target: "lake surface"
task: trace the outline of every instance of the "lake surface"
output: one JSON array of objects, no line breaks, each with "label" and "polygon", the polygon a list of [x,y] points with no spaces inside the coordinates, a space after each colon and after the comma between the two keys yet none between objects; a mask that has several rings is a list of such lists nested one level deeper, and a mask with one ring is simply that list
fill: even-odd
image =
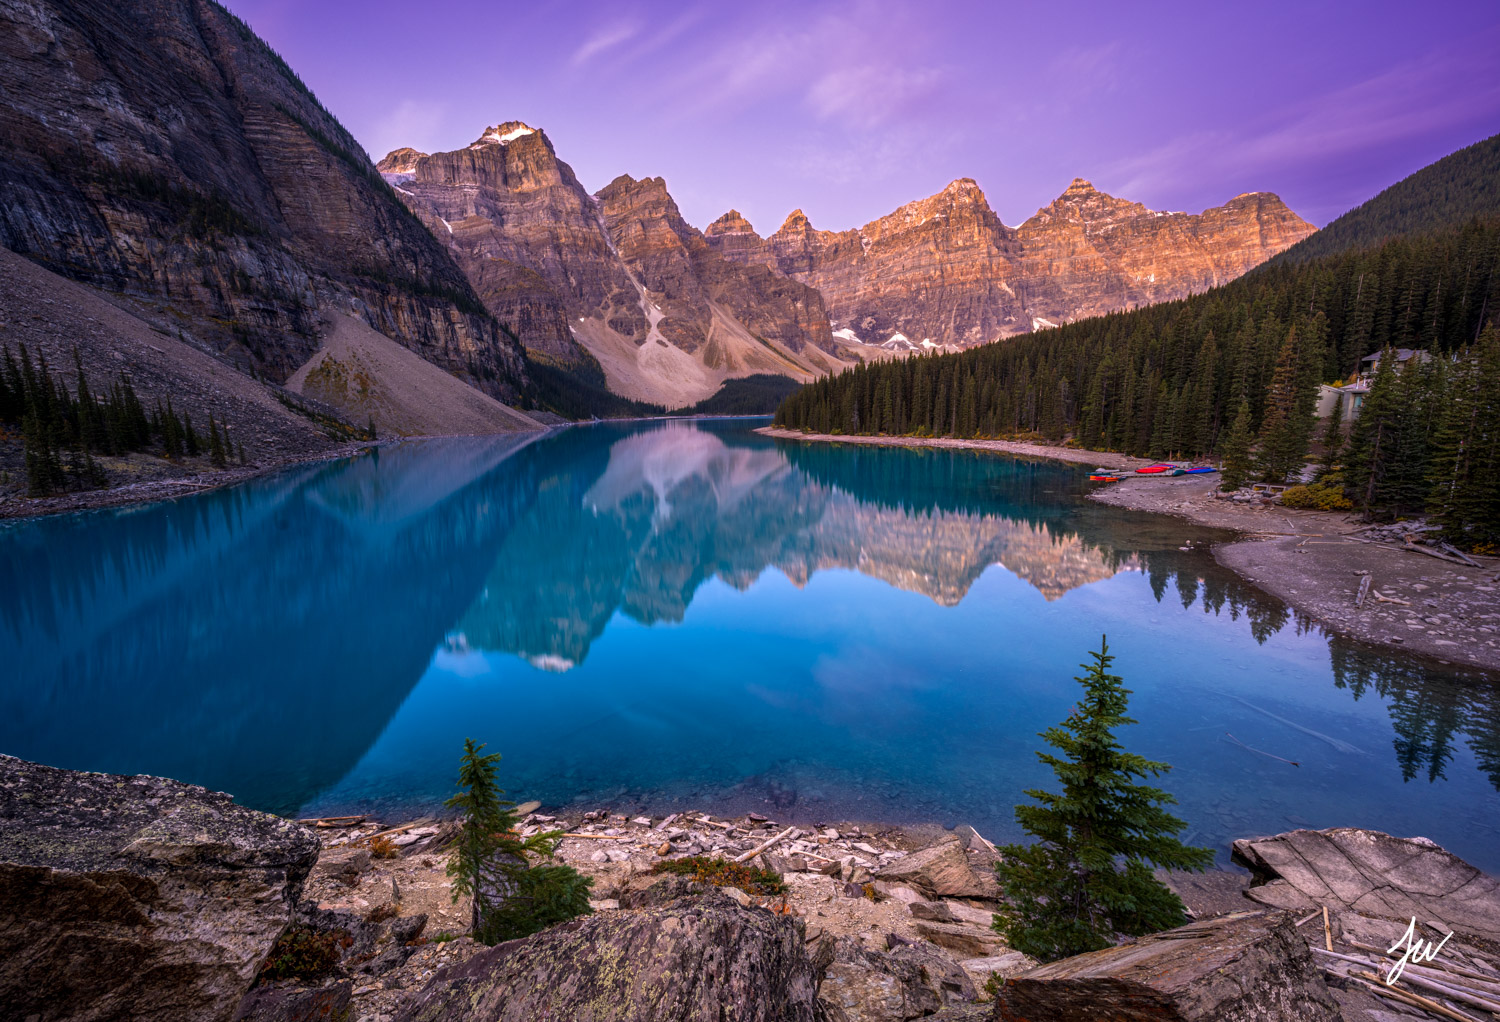
[{"label": "lake surface", "polygon": [[8,524],[0,534],[0,752],[63,767],[172,776],[230,792],[250,806],[296,815],[430,810],[452,792],[461,742],[470,735],[503,755],[503,784],[515,798],[649,810],[759,811],[780,819],[968,822],[995,842],[1019,837],[1010,807],[1052,776],[1036,761],[1037,732],[1062,719],[1076,700],[1078,665],[1106,632],[1140,724],[1121,731],[1126,747],[1176,766],[1161,783],[1177,795],[1190,840],[1226,851],[1231,838],[1307,826],[1357,825],[1431,838],[1490,871],[1500,870],[1500,698],[1494,681],[1326,636],[1215,563],[1206,547],[1224,534],[1085,502],[1087,468],[986,454],[776,442],[752,434],[756,420],[582,426],[538,437],[421,440],[168,503]]}]

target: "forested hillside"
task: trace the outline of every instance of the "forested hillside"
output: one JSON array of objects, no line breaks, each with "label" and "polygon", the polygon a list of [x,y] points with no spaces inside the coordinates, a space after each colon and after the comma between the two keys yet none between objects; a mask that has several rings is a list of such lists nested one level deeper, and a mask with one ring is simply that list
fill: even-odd
[{"label": "forested hillside", "polygon": [[1473,218],[1490,219],[1500,216],[1500,134],[1458,151],[1403,179],[1274,258],[1273,263],[1294,263],[1379,244],[1398,236],[1410,236],[1459,226]]},{"label": "forested hillside", "polygon": [[[1298,264],[1269,266],[1223,287],[1189,299],[1090,320],[963,352],[861,367],[809,385],[788,398],[777,412],[777,424],[827,433],[882,433],[971,437],[1029,434],[1148,457],[1224,455],[1235,469],[1280,481],[1302,466],[1314,428],[1313,409],[1319,383],[1349,379],[1364,356],[1389,346],[1428,350],[1435,356],[1416,373],[1386,373],[1368,400],[1376,414],[1361,418],[1351,440],[1349,499],[1373,510],[1404,511],[1422,508],[1435,491],[1431,470],[1461,455],[1448,480],[1450,496],[1459,476],[1491,474],[1500,440],[1500,364],[1492,331],[1477,345],[1500,307],[1500,220],[1472,221],[1462,227]],[[1481,480],[1488,494],[1452,522],[1456,538],[1472,542],[1500,541],[1500,490]],[[1490,507],[1485,540],[1466,531]],[[1394,490],[1383,481],[1393,473],[1408,480]]]}]

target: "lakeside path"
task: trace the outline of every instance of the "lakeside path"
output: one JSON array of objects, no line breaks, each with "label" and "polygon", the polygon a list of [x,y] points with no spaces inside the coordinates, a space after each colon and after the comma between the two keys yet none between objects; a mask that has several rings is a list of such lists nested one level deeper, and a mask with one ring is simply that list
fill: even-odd
[{"label": "lakeside path", "polygon": [[[1480,568],[1450,562],[1361,537],[1366,524],[1350,514],[1309,511],[1216,498],[1216,476],[1137,477],[1097,488],[1089,498],[1106,505],[1175,516],[1203,526],[1235,531],[1241,538],[1214,546],[1215,560],[1331,631],[1377,646],[1420,654],[1448,664],[1500,673],[1500,557],[1474,557]],[[765,426],[755,432],[782,440],[979,450],[1131,470],[1151,462],[1122,455],[1019,442],[896,437],[853,437],[813,434]],[[1373,579],[1369,592],[1360,606],[1354,604],[1365,572]]]}]

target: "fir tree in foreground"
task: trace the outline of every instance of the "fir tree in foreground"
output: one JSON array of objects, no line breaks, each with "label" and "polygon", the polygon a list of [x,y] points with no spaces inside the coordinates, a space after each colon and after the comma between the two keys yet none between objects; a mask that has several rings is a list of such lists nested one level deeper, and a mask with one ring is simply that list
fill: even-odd
[{"label": "fir tree in foreground", "polygon": [[1203,870],[1213,862],[1212,850],[1185,846],[1176,836],[1186,825],[1162,807],[1176,803],[1168,792],[1135,781],[1169,772],[1171,766],[1123,751],[1113,729],[1136,722],[1125,715],[1129,693],[1119,676],[1107,673],[1112,660],[1105,640],[1079,680],[1085,696],[1061,726],[1050,728],[1040,735],[1062,755],[1037,753],[1062,783],[1062,794],[1030,789],[1025,793],[1039,804],[1016,806],[1017,820],[1038,841],[1032,845],[1005,845],[995,868],[1009,907],[996,916],[994,926],[1011,947],[1045,962],[1114,945],[1117,935],[1141,935],[1182,925],[1186,920],[1181,899],[1153,876],[1152,868]]},{"label": "fir tree in foreground", "polygon": [[464,821],[448,868],[455,903],[462,895],[471,897],[473,937],[487,946],[524,936],[591,911],[587,898],[592,881],[566,865],[533,864],[552,857],[562,832],[552,831],[521,838],[516,833],[517,821],[512,802],[503,801],[497,782],[499,754],[482,755],[483,746],[466,738],[459,779],[460,792],[444,804],[463,813]]}]

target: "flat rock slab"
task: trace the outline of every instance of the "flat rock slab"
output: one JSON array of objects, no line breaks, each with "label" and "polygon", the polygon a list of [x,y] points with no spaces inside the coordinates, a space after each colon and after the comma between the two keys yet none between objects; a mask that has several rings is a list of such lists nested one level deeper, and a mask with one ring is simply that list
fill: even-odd
[{"label": "flat rock slab", "polygon": [[404,1022],[533,1022],[547,1018],[575,1022],[696,1022],[701,1019],[735,1019],[744,1022],[815,1022],[817,977],[794,920],[757,908],[743,908],[716,890],[694,897],[683,897],[660,904],[620,910],[574,919],[527,938],[499,944],[458,965],[438,972],[399,1018]]},{"label": "flat rock slab", "polygon": [[1451,931],[1500,940],[1500,882],[1424,838],[1397,838],[1380,832],[1353,828],[1334,828],[1320,831],[1298,830],[1270,837],[1235,840],[1232,857],[1252,871],[1257,883],[1246,892],[1251,899],[1274,907],[1305,911],[1324,906],[1405,922],[1414,917],[1421,923],[1434,922]]},{"label": "flat rock slab", "polygon": [[1338,1022],[1343,1018],[1288,913],[1244,912],[1202,921],[1115,947],[1058,961],[1005,981],[997,998],[997,1019],[1060,1022],[1264,1022]]},{"label": "flat rock slab", "polygon": [[823,973],[818,995],[823,1004],[837,1009],[843,1022],[901,1022],[927,1016],[948,1004],[974,1003],[979,995],[967,973],[950,956],[928,945],[905,943],[888,952],[868,950],[856,938],[844,937],[823,942],[816,951]]},{"label": "flat rock slab", "polygon": [[296,897],[318,854],[318,837],[295,823],[235,805],[230,796],[163,778],[71,772],[0,755],[0,949],[0,1017],[81,1020],[129,1019],[147,1022],[211,1022],[230,1019],[274,941],[290,921]]}]

